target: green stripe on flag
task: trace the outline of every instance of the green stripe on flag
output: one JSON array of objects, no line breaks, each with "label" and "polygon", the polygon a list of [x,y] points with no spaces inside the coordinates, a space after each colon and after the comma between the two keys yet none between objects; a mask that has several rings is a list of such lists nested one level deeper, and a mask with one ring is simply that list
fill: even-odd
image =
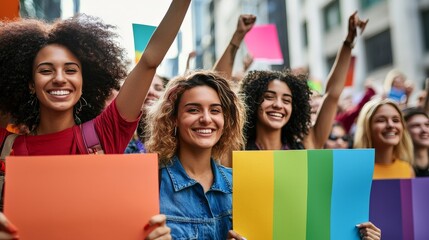
[{"label": "green stripe on flag", "polygon": [[274,151],[274,206],[273,217],[274,221],[273,228],[273,239],[277,239],[281,240],[286,239],[306,239],[306,235],[307,195],[307,151],[299,150],[289,150],[287,151]]},{"label": "green stripe on flag", "polygon": [[332,150],[308,150],[308,197],[307,208],[308,212],[307,221],[307,239],[328,240],[330,239],[330,221],[331,201],[333,169],[333,154]]}]

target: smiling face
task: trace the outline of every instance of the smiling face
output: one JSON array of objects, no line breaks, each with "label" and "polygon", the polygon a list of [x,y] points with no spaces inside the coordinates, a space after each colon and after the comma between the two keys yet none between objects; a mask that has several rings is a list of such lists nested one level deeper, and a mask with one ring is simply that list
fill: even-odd
[{"label": "smiling face", "polygon": [[395,77],[392,82],[392,87],[399,89],[405,89],[405,80],[403,76],[402,75],[398,75],[400,76]]},{"label": "smiling face", "polygon": [[374,147],[374,148],[378,148],[389,147],[398,145],[402,137],[403,133],[403,126],[401,116],[396,109],[396,108],[389,104],[384,104],[379,107],[374,114],[370,122],[371,126],[371,137]]},{"label": "smiling face", "polygon": [[165,90],[161,79],[159,76],[155,75],[153,79],[147,95],[144,102],[143,107],[152,106],[160,97],[164,91]]},{"label": "smiling face", "polygon": [[429,118],[422,114],[417,114],[410,117],[407,122],[407,128],[409,132],[415,147],[429,148]]},{"label": "smiling face", "polygon": [[224,126],[224,115],[219,97],[217,93],[213,88],[206,86],[198,86],[185,91],[182,96],[178,105],[177,126],[177,131],[180,149],[186,148],[195,150],[202,149],[211,149],[218,142],[222,135]]},{"label": "smiling face", "polygon": [[40,103],[40,115],[47,114],[51,112],[69,112],[73,115],[73,108],[80,98],[82,94],[82,67],[80,61],[65,47],[60,45],[52,44],[41,49],[38,53],[34,61],[33,70],[33,76],[34,84],[30,84],[30,89],[34,90]]},{"label": "smiling face", "polygon": [[342,126],[335,125],[332,129],[327,141],[326,140],[325,147],[325,148],[330,149],[347,149],[349,144],[348,139],[349,141],[349,138],[345,130]]},{"label": "smiling face", "polygon": [[279,80],[274,80],[269,83],[266,91],[263,96],[263,100],[259,107],[257,114],[258,119],[257,124],[257,128],[263,128],[271,130],[281,130],[282,127],[286,125],[290,118],[292,111],[292,94],[290,89],[287,84]]}]

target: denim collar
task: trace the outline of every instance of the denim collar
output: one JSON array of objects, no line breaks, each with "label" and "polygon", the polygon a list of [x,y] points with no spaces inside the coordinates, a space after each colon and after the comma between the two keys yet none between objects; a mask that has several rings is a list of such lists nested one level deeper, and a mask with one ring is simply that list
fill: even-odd
[{"label": "denim collar", "polygon": [[[171,179],[175,192],[177,192],[194,185],[198,183],[198,182],[188,176],[183,167],[177,155],[174,156],[170,165],[166,166],[166,169]],[[211,165],[214,176],[214,181],[209,191],[219,191],[225,193],[232,193],[232,182],[228,178],[227,174],[225,170],[226,168],[215,163],[214,159],[211,159]]]}]

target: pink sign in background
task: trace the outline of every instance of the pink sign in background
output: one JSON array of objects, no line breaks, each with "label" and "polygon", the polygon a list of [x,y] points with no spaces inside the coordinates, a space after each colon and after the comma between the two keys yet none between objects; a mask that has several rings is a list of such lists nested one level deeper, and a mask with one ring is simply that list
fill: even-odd
[{"label": "pink sign in background", "polygon": [[277,29],[275,24],[269,24],[265,25],[254,26],[246,35],[244,41],[248,50],[255,60],[263,61],[274,64],[283,64],[283,57],[279,41]]}]

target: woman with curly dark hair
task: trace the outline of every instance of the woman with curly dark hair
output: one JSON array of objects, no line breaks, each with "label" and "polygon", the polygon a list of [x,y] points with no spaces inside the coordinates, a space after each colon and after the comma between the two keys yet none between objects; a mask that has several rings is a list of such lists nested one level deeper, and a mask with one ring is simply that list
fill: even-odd
[{"label": "woman with curly dark hair", "polygon": [[[0,25],[0,112],[11,116],[15,124],[25,124],[29,130],[29,134],[17,136],[13,144],[12,155],[55,155],[84,154],[89,152],[82,145],[80,126],[82,122],[94,119],[94,126],[102,147],[105,153],[123,153],[137,125],[141,112],[141,108],[156,70],[177,34],[191,0],[174,0],[150,41],[140,60],[131,72],[127,75],[125,52],[115,39],[116,35],[113,31],[113,26],[105,24],[96,18],[82,15],[65,20],[60,20],[51,25],[41,21],[25,19],[13,22],[5,22]],[[164,235],[169,236],[169,230],[165,225],[165,216],[154,220],[162,225],[150,235],[150,239]],[[103,111],[105,100],[124,78],[125,80],[115,100]],[[0,128],[0,145],[10,134],[5,128]]]},{"label": "woman with curly dark hair", "polygon": [[365,24],[354,13],[349,17],[348,35],[338,53],[327,83],[326,92],[315,123],[312,126],[310,112],[310,98],[311,92],[307,84],[307,75],[296,75],[289,71],[250,71],[242,82],[241,90],[247,109],[248,120],[245,126],[245,131],[247,143],[246,149],[253,150],[273,150],[322,148],[329,135],[330,128],[336,113],[337,103],[345,84],[347,71],[351,57],[352,44],[355,40],[357,27],[363,28]]},{"label": "woman with curly dark hair", "polygon": [[[366,23],[361,21],[357,16],[355,11],[349,18],[348,35],[340,49],[327,82],[326,90],[314,126],[311,122],[310,90],[307,84],[307,76],[294,74],[289,71],[250,71],[243,80],[240,93],[244,99],[247,111],[247,121],[244,128],[247,142],[246,149],[251,150],[274,150],[322,148],[328,138],[333,121],[336,114],[338,100],[344,87],[354,41],[357,34],[356,27],[364,28]],[[368,222],[357,225],[362,239],[380,239],[381,231],[373,224]],[[232,166],[231,162],[226,161],[225,166]]]},{"label": "woman with curly dark hair", "polygon": [[[246,105],[248,119],[245,125],[245,131],[247,142],[246,149],[254,150],[271,149],[303,149],[302,142],[305,135],[308,135],[310,123],[310,105],[309,103],[311,91],[307,85],[305,75],[295,75],[289,71],[250,71],[243,80],[240,93],[243,97]],[[264,146],[258,141],[258,137],[267,135],[269,128],[277,129],[278,133],[276,139],[270,139],[270,143],[276,142],[278,146]],[[291,114],[293,109],[299,109],[299,111],[295,111]],[[276,94],[281,91],[283,94]],[[267,110],[263,109],[270,108]]]}]

